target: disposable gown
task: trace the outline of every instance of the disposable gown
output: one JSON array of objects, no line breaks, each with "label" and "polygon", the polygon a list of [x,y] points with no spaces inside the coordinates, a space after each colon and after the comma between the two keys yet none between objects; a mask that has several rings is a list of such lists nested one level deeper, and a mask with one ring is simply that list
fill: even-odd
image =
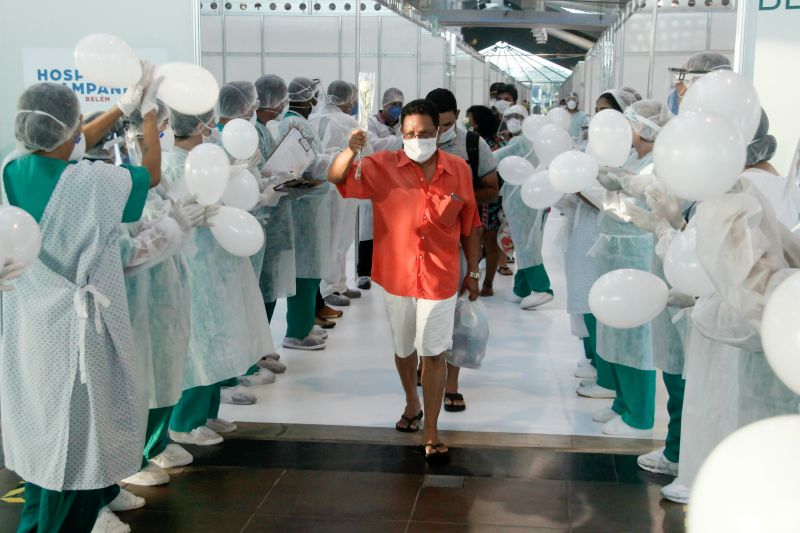
[{"label": "disposable gown", "polygon": [[330,191],[331,185],[327,180],[327,171],[332,157],[323,153],[320,141],[310,122],[293,112],[288,112],[281,121],[279,127],[279,134],[281,139],[293,128],[298,129],[303,137],[309,142],[316,156],[303,175],[307,178],[323,180],[325,181],[311,192],[295,200],[292,208],[295,242],[296,278],[321,279],[323,274],[323,267],[330,254]]},{"label": "disposable gown", "polygon": [[[393,127],[389,126],[378,120],[377,115],[373,115],[368,122],[368,140],[374,152],[390,150],[398,150],[403,147],[402,138],[400,134],[400,121]],[[362,241],[373,239],[373,214],[371,200],[359,200],[359,239]]]},{"label": "disposable gown", "polygon": [[188,267],[181,249],[186,235],[167,213],[170,204],[151,189],[141,222],[123,225],[121,244],[129,308],[134,334],[134,343],[138,356],[145,364],[145,374],[150,409],[168,407],[176,404],[180,398],[183,386],[190,335],[191,301]]},{"label": "disposable gown", "polygon": [[[208,228],[196,228],[191,239],[192,253],[187,255],[191,295],[191,335],[186,366],[184,389],[209,385],[244,374],[250,366],[263,356],[272,352],[273,348],[265,309],[259,295],[258,283],[249,259],[231,255],[218,244]],[[176,146],[171,152],[164,153],[162,159],[162,178],[172,186],[171,195],[186,188],[182,185],[184,165],[188,152]]]},{"label": "disposable gown", "polygon": [[587,123],[587,116],[585,112],[581,111],[577,111],[571,114],[571,121],[569,133],[575,142],[580,141],[583,126]]},{"label": "disposable gown", "polygon": [[[524,269],[542,264],[542,245],[546,215],[546,211],[529,208],[521,199],[521,186],[505,182],[501,188],[502,204],[514,245],[515,255],[519,269]],[[511,156],[518,156],[529,160],[536,167],[538,162],[531,142],[519,134],[511,140],[508,145],[494,152],[498,165],[505,158]]]},{"label": "disposable gown", "polygon": [[[275,206],[264,206],[257,209],[254,213],[255,218],[260,222],[265,232],[265,241],[262,265],[261,269],[256,271],[264,303],[274,302],[279,298],[294,296],[296,292],[295,285],[296,273],[294,228],[292,210],[294,201],[289,196],[283,196]],[[277,147],[277,142],[267,126],[257,121],[256,126],[259,138],[259,149],[262,156],[262,162],[259,169],[259,176],[263,171],[264,165]]]}]

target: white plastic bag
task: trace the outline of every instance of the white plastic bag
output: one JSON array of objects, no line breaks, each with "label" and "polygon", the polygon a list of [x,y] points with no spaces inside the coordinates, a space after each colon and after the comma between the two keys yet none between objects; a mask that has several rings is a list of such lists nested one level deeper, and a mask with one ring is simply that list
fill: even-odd
[{"label": "white plastic bag", "polygon": [[489,336],[489,328],[488,317],[484,306],[479,300],[470,301],[466,295],[458,298],[456,307],[452,349],[446,353],[446,361],[452,365],[462,368],[479,369],[484,358]]}]

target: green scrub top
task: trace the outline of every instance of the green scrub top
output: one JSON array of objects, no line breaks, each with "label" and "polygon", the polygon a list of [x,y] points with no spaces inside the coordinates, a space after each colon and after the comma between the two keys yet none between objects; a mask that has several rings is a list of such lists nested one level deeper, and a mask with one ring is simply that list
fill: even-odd
[{"label": "green scrub top", "polygon": [[[31,154],[15,160],[6,166],[3,177],[5,189],[10,204],[26,211],[39,223],[62,174],[70,164],[77,163]],[[147,168],[125,165],[121,165],[131,173],[132,188],[120,222],[127,223],[136,222],[141,218],[150,186],[151,177]]]}]

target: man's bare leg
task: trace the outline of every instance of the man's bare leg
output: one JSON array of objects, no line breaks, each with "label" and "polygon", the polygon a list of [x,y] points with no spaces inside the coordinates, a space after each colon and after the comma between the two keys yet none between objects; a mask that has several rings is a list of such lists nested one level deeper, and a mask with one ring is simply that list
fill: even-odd
[{"label": "man's bare leg", "polygon": [[[406,398],[406,404],[404,412],[404,416],[408,418],[416,417],[419,413],[421,407],[417,389],[417,372],[418,357],[416,351],[412,355],[402,358],[395,355],[395,361],[397,369]],[[402,419],[397,423],[401,427],[408,427],[408,423]],[[425,414],[427,415],[427,409]]]},{"label": "man's bare leg", "polygon": [[423,364],[422,383],[425,417],[424,430],[423,435],[425,444],[435,444],[440,442],[438,432],[438,419],[442,406],[444,391],[446,368],[444,353],[439,355],[422,357]]}]

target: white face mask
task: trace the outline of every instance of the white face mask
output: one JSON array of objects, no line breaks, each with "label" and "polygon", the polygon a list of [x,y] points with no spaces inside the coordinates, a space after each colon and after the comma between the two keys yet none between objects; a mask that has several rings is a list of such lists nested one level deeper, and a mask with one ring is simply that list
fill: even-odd
[{"label": "white face mask", "polygon": [[501,114],[511,106],[511,103],[505,100],[497,100],[494,106]]},{"label": "white face mask", "polygon": [[175,138],[174,131],[169,125],[164,131],[160,132],[159,137],[160,145],[162,151],[171,151],[174,146]]},{"label": "white face mask", "polygon": [[577,107],[577,102],[573,100],[569,100],[566,105],[569,110],[575,110]]},{"label": "white face mask", "polygon": [[85,134],[81,132],[79,135],[78,140],[75,144],[73,149],[69,158],[70,161],[76,161],[80,162],[84,158],[86,145]]},{"label": "white face mask", "polygon": [[438,144],[442,145],[448,143],[456,137],[456,133],[455,124],[448,129],[447,131],[441,132],[439,137]]},{"label": "white face mask", "polygon": [[522,121],[519,119],[513,118],[506,121],[506,125],[510,133],[515,135],[522,131]]},{"label": "white face mask", "polygon": [[423,163],[431,158],[435,152],[437,147],[437,142],[436,138],[432,138],[428,139],[403,139],[403,145],[405,154],[413,161],[419,163]]}]

